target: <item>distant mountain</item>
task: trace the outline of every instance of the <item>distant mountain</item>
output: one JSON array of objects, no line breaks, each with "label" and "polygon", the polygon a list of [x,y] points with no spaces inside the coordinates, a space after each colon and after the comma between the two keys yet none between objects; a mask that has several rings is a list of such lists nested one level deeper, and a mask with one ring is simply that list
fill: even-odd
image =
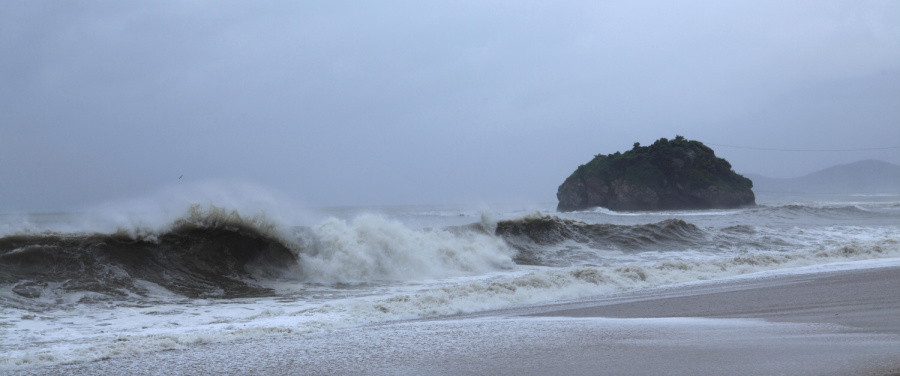
[{"label": "distant mountain", "polygon": [[757,193],[809,193],[832,194],[853,194],[900,193],[900,166],[877,160],[864,160],[848,164],[835,166],[797,178],[791,178],[781,179],[752,174],[744,174],[753,181],[753,190]]}]

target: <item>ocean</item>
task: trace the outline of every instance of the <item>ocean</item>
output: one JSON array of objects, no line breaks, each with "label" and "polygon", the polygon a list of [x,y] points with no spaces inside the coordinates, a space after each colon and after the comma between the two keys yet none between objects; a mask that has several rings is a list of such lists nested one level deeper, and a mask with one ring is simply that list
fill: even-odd
[{"label": "ocean", "polygon": [[895,264],[900,256],[900,195],[790,196],[758,196],[758,206],[738,209],[660,212],[613,212],[603,209],[565,213],[555,212],[555,205],[454,207],[446,206],[307,208],[302,215],[286,216],[257,208],[214,203],[190,204],[164,211],[142,210],[46,214],[0,214],[0,370],[18,370],[117,358],[247,340],[273,340],[320,333],[363,333],[374,325],[422,319],[448,319],[464,314],[538,306],[678,285],[709,283],[802,270]]}]

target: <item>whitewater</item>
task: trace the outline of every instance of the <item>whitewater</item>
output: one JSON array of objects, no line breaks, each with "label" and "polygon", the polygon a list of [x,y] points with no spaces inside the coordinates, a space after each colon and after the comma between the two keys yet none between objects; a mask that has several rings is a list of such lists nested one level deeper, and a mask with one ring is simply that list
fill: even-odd
[{"label": "whitewater", "polygon": [[855,196],[758,197],[759,206],[739,209],[665,212],[613,212],[603,209],[566,213],[555,212],[553,204],[514,207],[402,207],[305,209],[303,216],[287,216],[270,210],[213,201],[168,206],[165,211],[141,210],[57,214],[3,215],[0,219],[0,371],[98,360],[249,339],[278,338],[340,330],[357,331],[376,324],[551,304],[686,284],[716,283],[736,278],[759,278],[776,273],[802,273],[814,270],[859,268],[900,264],[900,195]]}]

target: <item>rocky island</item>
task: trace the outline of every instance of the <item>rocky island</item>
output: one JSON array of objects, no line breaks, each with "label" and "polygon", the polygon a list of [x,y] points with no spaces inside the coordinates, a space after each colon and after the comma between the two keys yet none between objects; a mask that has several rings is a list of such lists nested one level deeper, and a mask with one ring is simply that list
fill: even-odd
[{"label": "rocky island", "polygon": [[687,140],[681,135],[672,140],[661,138],[649,146],[643,147],[636,142],[631,150],[607,155],[598,155],[588,163],[580,166],[558,188],[558,211],[572,211],[600,207],[618,211],[636,211],[733,208],[755,204],[752,181],[734,172],[729,162],[716,156],[713,150],[698,141]]}]

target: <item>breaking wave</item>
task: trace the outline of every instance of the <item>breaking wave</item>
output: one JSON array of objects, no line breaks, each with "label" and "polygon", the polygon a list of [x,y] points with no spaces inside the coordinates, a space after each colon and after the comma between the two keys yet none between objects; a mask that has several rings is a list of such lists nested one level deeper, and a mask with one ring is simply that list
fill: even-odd
[{"label": "breaking wave", "polygon": [[[898,205],[874,207],[848,205],[831,207],[795,205],[743,209],[712,220],[699,215],[679,219],[648,216],[612,224],[596,222],[596,212],[583,215],[589,222],[536,214],[510,220],[493,221],[486,218],[466,226],[417,229],[380,216],[362,215],[350,220],[329,218],[314,226],[292,226],[264,214],[213,206],[192,206],[171,221],[128,221],[112,231],[7,231],[0,239],[0,307],[8,313],[0,324],[10,328],[0,340],[0,369],[90,360],[239,339],[302,333],[372,323],[521,307],[620,292],[803,267],[828,268],[841,263],[879,259],[892,265],[900,265],[900,244],[896,222]],[[842,226],[827,218],[839,217],[873,217],[874,226],[859,225],[856,218]],[[75,332],[83,333],[73,340],[66,337]],[[769,219],[783,216],[789,219],[780,222]]]},{"label": "breaking wave", "polygon": [[291,227],[273,221],[264,215],[243,216],[236,211],[214,206],[204,207],[193,205],[185,215],[167,226],[136,226],[121,228],[111,234],[95,233],[22,232],[0,238],[0,298],[7,305],[36,308],[59,305],[125,300],[140,304],[152,302],[154,298],[170,299],[174,295],[187,298],[233,298],[276,295],[272,281],[290,281],[298,285],[306,283],[337,285],[397,282],[468,275],[513,268],[515,251],[484,229],[433,229],[413,230],[399,223],[375,215],[362,215],[349,222],[332,218],[314,227]]},{"label": "breaking wave", "polygon": [[[563,267],[590,266],[666,259],[665,254],[704,260],[748,251],[751,258],[786,249],[807,251],[835,244],[823,236],[842,242],[852,240],[853,229],[824,229],[821,233],[780,229],[775,232],[760,226],[738,224],[722,228],[702,227],[680,219],[666,219],[655,223],[637,224],[588,223],[576,220],[535,214],[512,220],[493,221],[485,218],[468,226],[416,229],[380,216],[362,215],[348,221],[331,217],[312,227],[289,226],[263,214],[245,215],[224,207],[191,205],[184,214],[164,225],[126,225],[108,233],[97,232],[21,231],[0,237],[0,304],[31,309],[78,304],[128,301],[133,304],[153,304],[161,300],[274,296],[284,293],[302,294],[306,285],[317,285],[333,287],[398,283],[483,275],[516,270],[516,266]],[[869,210],[854,207],[822,208],[793,205],[751,209],[771,213],[822,211],[843,213]]]},{"label": "breaking wave", "polygon": [[311,283],[329,285],[385,283],[475,275],[511,269],[517,264],[556,266],[572,264],[571,256],[553,252],[553,245],[575,242],[587,249],[612,249],[631,252],[680,249],[697,245],[706,238],[705,231],[680,219],[635,226],[586,223],[546,216],[531,216],[516,220],[492,222],[487,219],[469,226],[414,230],[398,222],[372,215],[362,215],[349,222],[331,217],[315,227],[290,227],[271,220],[263,214],[248,216],[221,207],[192,205],[186,214],[166,226],[134,226],[120,228],[112,234],[90,233],[25,232],[0,238],[0,282],[9,294],[0,294],[7,302],[16,301],[15,306],[44,306],[126,300],[137,304],[152,303],[154,298],[233,298],[276,295],[270,282],[288,280],[296,284]]},{"label": "breaking wave", "polygon": [[0,283],[11,285],[11,290],[15,295],[48,304],[81,303],[150,295],[163,291],[193,298],[214,296],[227,298],[258,295],[268,290],[254,284],[254,280],[291,275],[296,264],[296,246],[275,235],[275,226],[260,216],[245,218],[235,212],[216,207],[204,208],[192,206],[186,215],[161,231],[138,228],[122,229],[112,234],[72,234],[48,233],[11,235],[0,239]]},{"label": "breaking wave", "polygon": [[312,229],[309,244],[299,255],[305,280],[320,283],[356,283],[386,281],[399,281],[447,277],[465,274],[481,273],[513,268],[515,251],[481,227],[413,230],[400,223],[372,215],[362,215],[349,223],[336,219],[330,219]]},{"label": "breaking wave", "polygon": [[518,264],[539,265],[553,265],[566,260],[548,252],[554,252],[550,246],[573,242],[583,248],[629,252],[660,250],[676,250],[699,245],[708,235],[697,226],[679,219],[668,219],[661,222],[639,225],[591,224],[573,220],[547,216],[529,216],[522,219],[498,222],[495,233],[502,237],[511,245],[520,251],[516,259]]}]

